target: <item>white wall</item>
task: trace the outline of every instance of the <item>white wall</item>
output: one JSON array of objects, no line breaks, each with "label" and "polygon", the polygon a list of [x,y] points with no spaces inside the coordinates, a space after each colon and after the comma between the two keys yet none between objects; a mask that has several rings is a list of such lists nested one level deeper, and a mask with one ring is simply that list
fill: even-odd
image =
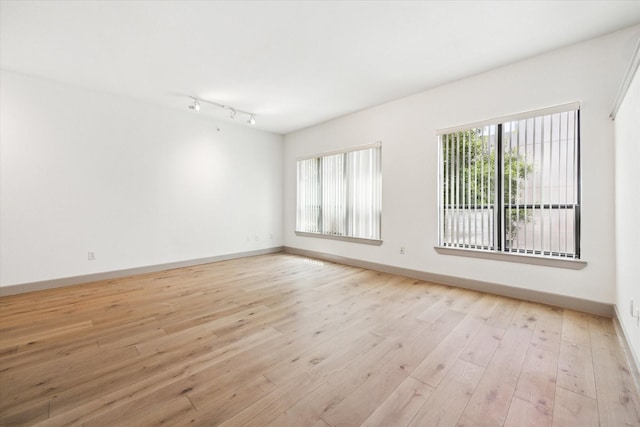
[{"label": "white wall", "polygon": [[[607,303],[614,303],[615,258],[614,253],[614,174],[613,125],[608,115],[632,51],[639,26],[536,57],[296,132],[285,136],[285,245],[291,247],[427,272],[477,280]],[[453,126],[575,101],[581,101],[583,186],[582,233],[582,259],[589,263],[583,270],[574,270],[437,254],[434,249],[437,242],[437,129]],[[295,235],[295,164],[297,157],[382,140],[383,148],[383,245],[378,247]],[[399,253],[399,246],[407,247],[405,256]]]},{"label": "white wall", "polygon": [[[0,285],[5,286],[256,250],[282,245],[282,220],[283,188],[282,173],[283,137],[228,123],[219,123],[188,110],[186,98],[180,101],[185,111],[162,108],[118,97],[2,70],[0,92]],[[96,261],[87,261],[87,251],[95,251]]]},{"label": "white wall", "polygon": [[630,302],[633,298],[636,307],[640,307],[640,278],[638,264],[640,257],[640,250],[638,246],[640,242],[640,174],[638,166],[640,155],[640,72],[636,72],[635,76],[615,119],[615,149],[616,157],[615,161],[616,197],[616,250],[617,296],[616,301],[620,321],[628,337],[636,358],[636,363],[640,367],[640,326],[637,319],[633,318],[630,313]]}]

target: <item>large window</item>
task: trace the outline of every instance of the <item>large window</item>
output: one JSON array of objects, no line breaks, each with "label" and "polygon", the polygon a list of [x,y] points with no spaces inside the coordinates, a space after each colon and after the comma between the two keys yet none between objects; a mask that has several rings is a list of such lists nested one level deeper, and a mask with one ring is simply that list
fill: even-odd
[{"label": "large window", "polygon": [[380,143],[357,149],[297,160],[297,209],[296,232],[301,233],[309,233],[340,238],[351,238],[377,241],[381,240],[381,148]]},{"label": "large window", "polygon": [[446,247],[580,259],[580,185],[579,110],[576,103],[529,114],[439,132],[440,168],[440,201],[439,246]]}]

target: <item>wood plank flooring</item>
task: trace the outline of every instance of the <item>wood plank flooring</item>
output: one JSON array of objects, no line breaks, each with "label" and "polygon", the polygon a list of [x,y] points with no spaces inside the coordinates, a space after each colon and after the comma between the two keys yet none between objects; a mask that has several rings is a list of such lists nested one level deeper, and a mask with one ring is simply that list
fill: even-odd
[{"label": "wood plank flooring", "polygon": [[0,298],[0,425],[173,426],[432,426],[640,426],[640,401],[611,320],[587,314],[279,253]]}]

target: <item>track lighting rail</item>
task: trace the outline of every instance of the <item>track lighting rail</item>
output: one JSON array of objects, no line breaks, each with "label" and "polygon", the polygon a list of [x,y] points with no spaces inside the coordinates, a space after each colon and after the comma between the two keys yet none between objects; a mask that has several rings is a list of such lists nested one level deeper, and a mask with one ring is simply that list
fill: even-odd
[{"label": "track lighting rail", "polygon": [[200,111],[200,103],[204,103],[212,105],[222,109],[228,111],[231,119],[235,119],[238,114],[242,114],[248,116],[247,123],[254,125],[255,123],[255,115],[252,113],[229,106],[205,99],[192,96],[188,96],[193,100],[193,103],[189,105],[189,109],[196,111]]}]

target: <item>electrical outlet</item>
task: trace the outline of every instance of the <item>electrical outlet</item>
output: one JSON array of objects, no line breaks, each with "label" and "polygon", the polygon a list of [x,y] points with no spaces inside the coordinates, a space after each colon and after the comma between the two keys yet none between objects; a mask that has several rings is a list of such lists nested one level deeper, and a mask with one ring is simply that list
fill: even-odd
[{"label": "electrical outlet", "polygon": [[95,253],[91,251],[90,250],[87,254],[87,259],[90,260],[95,260]]},{"label": "electrical outlet", "polygon": [[404,255],[405,253],[405,247],[401,246],[403,247],[400,247],[400,254]]},{"label": "electrical outlet", "polygon": [[630,315],[633,317],[635,314],[634,305],[634,301],[632,298],[630,301]]}]

